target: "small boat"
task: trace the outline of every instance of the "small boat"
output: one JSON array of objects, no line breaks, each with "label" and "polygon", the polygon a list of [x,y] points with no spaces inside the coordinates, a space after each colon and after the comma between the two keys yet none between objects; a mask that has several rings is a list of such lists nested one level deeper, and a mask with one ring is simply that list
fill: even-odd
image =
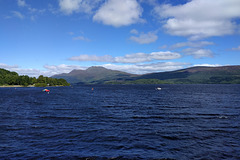
[{"label": "small boat", "polygon": [[46,89],[42,90],[44,92],[48,92],[49,94],[50,90]]},{"label": "small boat", "polygon": [[157,87],[156,90],[161,90],[161,88],[159,87]]}]

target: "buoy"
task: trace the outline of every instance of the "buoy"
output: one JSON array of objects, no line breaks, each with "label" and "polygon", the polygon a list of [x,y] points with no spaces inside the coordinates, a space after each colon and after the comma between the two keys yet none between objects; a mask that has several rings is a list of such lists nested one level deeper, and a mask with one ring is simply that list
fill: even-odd
[{"label": "buoy", "polygon": [[92,92],[94,89],[95,88],[92,88]]}]

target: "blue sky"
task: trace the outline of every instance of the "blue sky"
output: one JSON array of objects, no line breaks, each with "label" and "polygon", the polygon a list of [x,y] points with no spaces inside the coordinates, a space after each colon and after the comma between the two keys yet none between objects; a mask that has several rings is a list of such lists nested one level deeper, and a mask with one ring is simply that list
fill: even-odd
[{"label": "blue sky", "polygon": [[37,76],[42,75],[49,76],[61,73],[67,73],[74,69],[85,69],[91,66],[102,66],[109,69],[119,70],[131,73],[140,74],[175,70],[195,66],[208,66],[239,65],[240,55],[240,0],[219,0],[215,1],[203,0],[43,0],[0,0],[0,67],[17,72],[22,75]]}]

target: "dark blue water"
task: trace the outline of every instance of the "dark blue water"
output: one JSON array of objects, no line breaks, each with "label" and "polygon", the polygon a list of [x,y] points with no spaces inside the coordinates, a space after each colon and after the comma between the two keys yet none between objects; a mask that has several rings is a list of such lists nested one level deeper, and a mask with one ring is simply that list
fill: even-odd
[{"label": "dark blue water", "polygon": [[[96,86],[56,87],[50,88],[50,94],[42,92],[42,88],[0,88],[0,159],[84,159],[88,158],[95,159],[192,159],[240,159],[240,85],[128,85],[98,85]],[[159,86],[163,88],[159,92],[154,88]]]}]

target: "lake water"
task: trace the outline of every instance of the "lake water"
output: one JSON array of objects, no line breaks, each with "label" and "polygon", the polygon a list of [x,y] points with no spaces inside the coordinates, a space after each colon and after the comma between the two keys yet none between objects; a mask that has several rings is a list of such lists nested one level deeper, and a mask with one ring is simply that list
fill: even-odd
[{"label": "lake water", "polygon": [[[240,159],[240,85],[92,85],[65,87],[50,87],[50,94],[41,91],[45,88],[0,88],[0,159],[98,159],[184,159]],[[156,90],[155,87],[161,87],[163,90]]]}]

